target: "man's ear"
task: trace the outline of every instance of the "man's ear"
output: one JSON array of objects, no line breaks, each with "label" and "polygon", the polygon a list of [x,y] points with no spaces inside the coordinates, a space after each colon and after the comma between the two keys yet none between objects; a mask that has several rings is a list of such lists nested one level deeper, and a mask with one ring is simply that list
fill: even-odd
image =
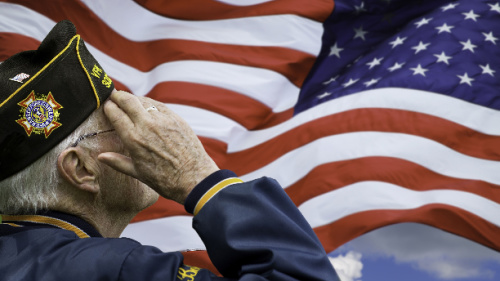
[{"label": "man's ear", "polygon": [[57,163],[57,168],[62,178],[72,185],[84,191],[95,193],[99,192],[99,186],[97,178],[98,176],[98,166],[95,160],[90,157],[85,151],[78,147],[71,147],[66,149],[58,156]]}]

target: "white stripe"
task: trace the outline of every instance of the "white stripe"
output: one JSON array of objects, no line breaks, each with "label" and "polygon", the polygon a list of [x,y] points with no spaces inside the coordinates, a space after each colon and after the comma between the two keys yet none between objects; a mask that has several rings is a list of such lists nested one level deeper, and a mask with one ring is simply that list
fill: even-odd
[{"label": "white stripe", "polygon": [[0,2],[0,11],[2,11],[2,18],[0,21],[0,32],[6,32],[17,33],[37,39],[38,41],[42,41],[55,24],[55,22],[44,16],[21,5]]},{"label": "white stripe", "polygon": [[500,210],[499,204],[478,195],[466,192],[454,190],[446,190],[414,191],[387,183],[379,182],[359,182],[321,195],[311,199],[299,206],[299,209],[304,215],[312,227],[317,227],[331,223],[349,215],[361,212],[376,210],[407,210],[421,207],[430,204],[443,204],[459,208],[476,215],[500,227],[500,216],[491,210]]},{"label": "white stripe", "polygon": [[171,109],[185,120],[193,129],[198,136],[208,137],[222,141],[226,143],[230,142],[231,138],[233,134],[240,134],[247,131],[246,129],[231,119],[223,116],[211,111],[190,106],[175,104],[165,104]]},{"label": "white stripe", "polygon": [[144,245],[153,245],[160,248],[163,252],[180,251],[191,249],[206,249],[203,243],[196,232],[192,227],[192,217],[188,216],[171,216],[169,217],[150,220],[129,224],[125,229],[121,236],[122,237],[128,237],[136,240]]},{"label": "white stripe", "polygon": [[436,142],[417,136],[395,133],[363,132],[357,132],[324,137],[285,154],[273,162],[259,169],[240,177],[243,181],[247,181],[264,176],[275,178],[285,189],[306,175],[315,167],[327,163],[374,156],[392,157],[406,160],[425,167],[437,173],[455,178],[481,180],[500,185],[500,162],[480,159],[464,155]]},{"label": "white stripe", "polygon": [[321,48],[321,39],[323,28],[321,23],[305,18],[294,15],[275,15],[206,21],[190,21],[170,19],[151,12],[131,0],[108,0],[104,1],[94,0],[84,0],[83,2],[104,22],[118,33],[132,41],[149,41],[163,39],[179,39],[238,45],[257,46],[272,46],[289,48],[305,52],[316,56]]},{"label": "white stripe", "polygon": [[270,2],[274,0],[216,0],[216,1],[225,3],[226,4],[237,6],[248,6],[260,4]]}]

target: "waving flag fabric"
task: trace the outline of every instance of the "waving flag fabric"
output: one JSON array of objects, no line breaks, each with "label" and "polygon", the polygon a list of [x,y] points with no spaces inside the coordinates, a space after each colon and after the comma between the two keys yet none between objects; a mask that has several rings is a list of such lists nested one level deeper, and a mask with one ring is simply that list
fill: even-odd
[{"label": "waving flag fabric", "polygon": [[[169,0],[161,1],[129,0],[35,1],[0,1],[0,61],[21,50],[33,49],[58,20],[67,19],[73,21],[92,52],[121,89],[163,101],[189,122],[219,167],[234,170],[244,181],[267,175],[278,180],[312,225],[328,252],[356,237],[384,225],[404,222],[424,223],[465,237],[499,251],[500,198],[500,1],[470,0],[449,1],[367,0],[339,0],[334,3],[329,0]],[[138,215],[123,234],[147,244],[153,244],[166,251],[205,248],[191,228],[191,219],[180,205],[161,199],[155,205]]]}]

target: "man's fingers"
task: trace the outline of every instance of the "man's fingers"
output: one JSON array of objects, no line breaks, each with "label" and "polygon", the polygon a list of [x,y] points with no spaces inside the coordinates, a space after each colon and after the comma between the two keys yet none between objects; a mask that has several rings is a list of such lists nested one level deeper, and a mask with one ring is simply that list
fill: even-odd
[{"label": "man's fingers", "polygon": [[131,122],[137,123],[138,119],[142,116],[144,116],[147,112],[138,97],[126,92],[122,91],[116,91],[111,94],[110,99],[133,121]]},{"label": "man's fingers", "polygon": [[137,174],[134,167],[132,160],[128,157],[124,155],[118,153],[112,152],[106,152],[98,155],[98,160],[103,163],[111,167],[119,172],[126,174],[135,178],[137,178]]},{"label": "man's fingers", "polygon": [[112,101],[109,100],[104,103],[104,112],[106,116],[112,125],[117,131],[120,136],[122,132],[127,132],[129,129],[134,128],[134,123],[120,107]]},{"label": "man's fingers", "polygon": [[155,106],[158,110],[160,112],[166,114],[171,114],[171,110],[163,103],[153,99],[146,97],[138,97],[145,108],[147,108],[151,106]]},{"label": "man's fingers", "polygon": [[174,113],[175,114],[170,108],[163,103],[156,100],[152,100],[152,104],[156,106],[159,110],[161,112],[169,115]]}]

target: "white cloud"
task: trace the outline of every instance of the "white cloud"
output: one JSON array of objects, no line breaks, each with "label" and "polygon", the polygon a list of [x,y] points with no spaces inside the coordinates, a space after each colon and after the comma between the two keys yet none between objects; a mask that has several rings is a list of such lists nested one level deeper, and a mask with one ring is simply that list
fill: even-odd
[{"label": "white cloud", "polygon": [[329,258],[337,273],[341,281],[361,281],[362,273],[363,263],[362,265],[361,258],[363,256],[359,253],[353,251],[349,251],[346,255],[340,255],[336,257],[329,257]]},{"label": "white cloud", "polygon": [[343,248],[363,253],[365,258],[374,258],[381,257],[392,258],[397,263],[405,263],[410,264],[415,268],[429,273],[438,278],[445,280],[463,278],[488,278],[492,280],[497,277],[494,271],[487,269],[484,263],[493,263],[497,268],[500,264],[500,253],[461,237],[425,225],[413,223],[406,223],[385,227],[364,235],[346,244]]}]

